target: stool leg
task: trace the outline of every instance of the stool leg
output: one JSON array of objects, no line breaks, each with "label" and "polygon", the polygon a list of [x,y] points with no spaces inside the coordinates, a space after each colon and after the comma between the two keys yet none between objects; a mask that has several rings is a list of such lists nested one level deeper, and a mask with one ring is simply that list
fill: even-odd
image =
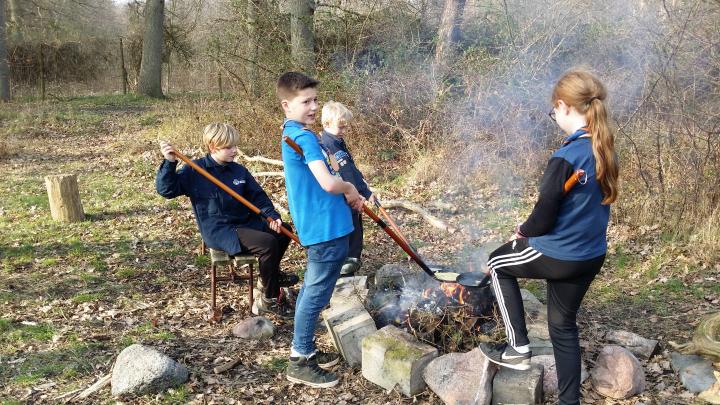
[{"label": "stool leg", "polygon": [[249,300],[251,310],[254,304],[254,296],[253,292],[254,288],[254,265],[250,263],[249,268]]},{"label": "stool leg", "polygon": [[212,263],[211,268],[211,272],[210,276],[211,280],[211,302],[212,308],[211,308],[213,312],[214,313],[216,309],[216,265]]}]

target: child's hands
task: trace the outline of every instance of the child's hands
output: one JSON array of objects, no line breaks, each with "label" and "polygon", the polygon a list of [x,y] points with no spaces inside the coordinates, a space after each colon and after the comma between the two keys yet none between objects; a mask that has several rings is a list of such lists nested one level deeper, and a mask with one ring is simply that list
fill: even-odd
[{"label": "child's hands", "polygon": [[281,219],[277,219],[269,223],[269,225],[270,229],[278,233],[281,233],[280,228],[282,225],[282,221]]},{"label": "child's hands", "polygon": [[176,161],[176,157],[174,153],[175,151],[174,147],[166,141],[161,140],[159,141],[160,145],[160,150],[163,155],[165,159],[171,162],[175,162]]},{"label": "child's hands", "polygon": [[347,202],[351,208],[357,211],[361,211],[365,202],[365,198],[360,195],[355,187],[350,183],[347,184],[350,186],[348,191],[344,193]]}]

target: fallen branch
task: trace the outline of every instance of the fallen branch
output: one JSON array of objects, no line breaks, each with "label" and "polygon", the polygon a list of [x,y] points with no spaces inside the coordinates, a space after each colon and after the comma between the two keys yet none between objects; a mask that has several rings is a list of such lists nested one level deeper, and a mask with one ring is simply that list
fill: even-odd
[{"label": "fallen branch", "polygon": [[381,205],[386,208],[402,208],[416,213],[423,217],[425,220],[433,226],[447,232],[451,233],[455,232],[455,229],[449,226],[446,222],[431,214],[426,210],[414,203],[403,200],[384,200]]},{"label": "fallen branch", "polygon": [[283,161],[279,160],[272,159],[261,156],[255,156],[251,157],[246,155],[242,152],[238,151],[239,156],[245,160],[251,162],[260,162],[272,165],[279,166],[284,166],[284,165]]},{"label": "fallen branch", "polygon": [[213,370],[215,374],[220,374],[229,370],[233,368],[242,363],[242,360],[240,356],[239,356],[231,360],[220,365],[215,367]]},{"label": "fallen branch", "polygon": [[274,176],[279,177],[284,177],[284,172],[280,171],[269,171],[265,172],[259,172],[253,173],[253,176],[256,177],[266,176],[270,177]]},{"label": "fallen branch", "polygon": [[70,397],[80,391],[83,388],[79,388],[65,393],[53,398],[53,401],[58,401],[64,398]]},{"label": "fallen branch", "polygon": [[112,376],[111,372],[100,379],[84,391],[77,396],[77,399],[84,399],[86,398],[110,384]]}]

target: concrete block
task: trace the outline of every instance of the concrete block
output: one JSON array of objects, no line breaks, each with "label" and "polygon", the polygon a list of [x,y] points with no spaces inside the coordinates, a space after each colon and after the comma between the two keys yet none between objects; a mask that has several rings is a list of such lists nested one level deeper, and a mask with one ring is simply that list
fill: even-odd
[{"label": "concrete block", "polygon": [[509,404],[539,404],[543,403],[543,366],[538,364],[533,364],[529,370],[520,371],[504,367],[500,367],[499,371],[495,375],[493,382],[493,394],[492,405]]},{"label": "concrete block", "polygon": [[422,374],[428,363],[438,356],[437,348],[419,342],[411,335],[391,325],[389,325],[362,339],[362,375],[368,380],[390,391],[397,386],[399,392],[409,397],[422,392],[426,386]]},{"label": "concrete block", "polygon": [[346,361],[352,367],[359,367],[362,360],[362,352],[361,345],[362,339],[376,332],[377,330],[373,319],[361,303],[357,299],[352,299],[345,305],[332,305],[322,313],[325,326],[336,348]]},{"label": "concrete block", "polygon": [[330,305],[343,305],[346,300],[351,297],[363,302],[366,300],[368,294],[367,281],[367,276],[357,276],[355,277],[349,277],[339,278],[334,289],[333,294],[330,301]]}]

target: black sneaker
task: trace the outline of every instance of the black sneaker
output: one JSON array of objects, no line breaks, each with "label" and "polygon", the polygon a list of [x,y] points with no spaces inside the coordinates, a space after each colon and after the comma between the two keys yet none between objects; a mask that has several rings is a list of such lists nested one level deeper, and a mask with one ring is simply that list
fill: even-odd
[{"label": "black sneaker", "polygon": [[348,257],[344,262],[341,268],[340,275],[341,277],[346,276],[351,276],[361,267],[362,263],[360,259],[352,257]]},{"label": "black sneaker", "polygon": [[284,299],[259,297],[261,298],[255,301],[257,310],[256,315],[261,315],[266,313],[273,314],[283,319],[290,319],[294,318],[294,308],[288,303]]},{"label": "black sneaker", "polygon": [[319,367],[327,369],[339,363],[339,354],[332,352],[328,353],[320,351],[321,350],[316,350],[314,356]]},{"label": "black sneaker", "polygon": [[528,370],[530,367],[530,360],[533,352],[523,353],[517,352],[512,346],[505,344],[498,345],[480,344],[479,348],[482,354],[492,362],[501,366],[517,370]]},{"label": "black sneaker", "polygon": [[278,275],[278,282],[280,287],[290,287],[295,285],[299,282],[299,278],[297,274],[291,273],[285,273],[281,271],[280,271]]},{"label": "black sneaker", "polygon": [[286,370],[286,376],[287,380],[292,382],[307,385],[316,388],[329,388],[338,384],[339,378],[333,373],[322,369],[318,364],[317,359],[317,355],[312,355],[308,357],[301,356],[297,357],[290,357],[288,366]]}]

